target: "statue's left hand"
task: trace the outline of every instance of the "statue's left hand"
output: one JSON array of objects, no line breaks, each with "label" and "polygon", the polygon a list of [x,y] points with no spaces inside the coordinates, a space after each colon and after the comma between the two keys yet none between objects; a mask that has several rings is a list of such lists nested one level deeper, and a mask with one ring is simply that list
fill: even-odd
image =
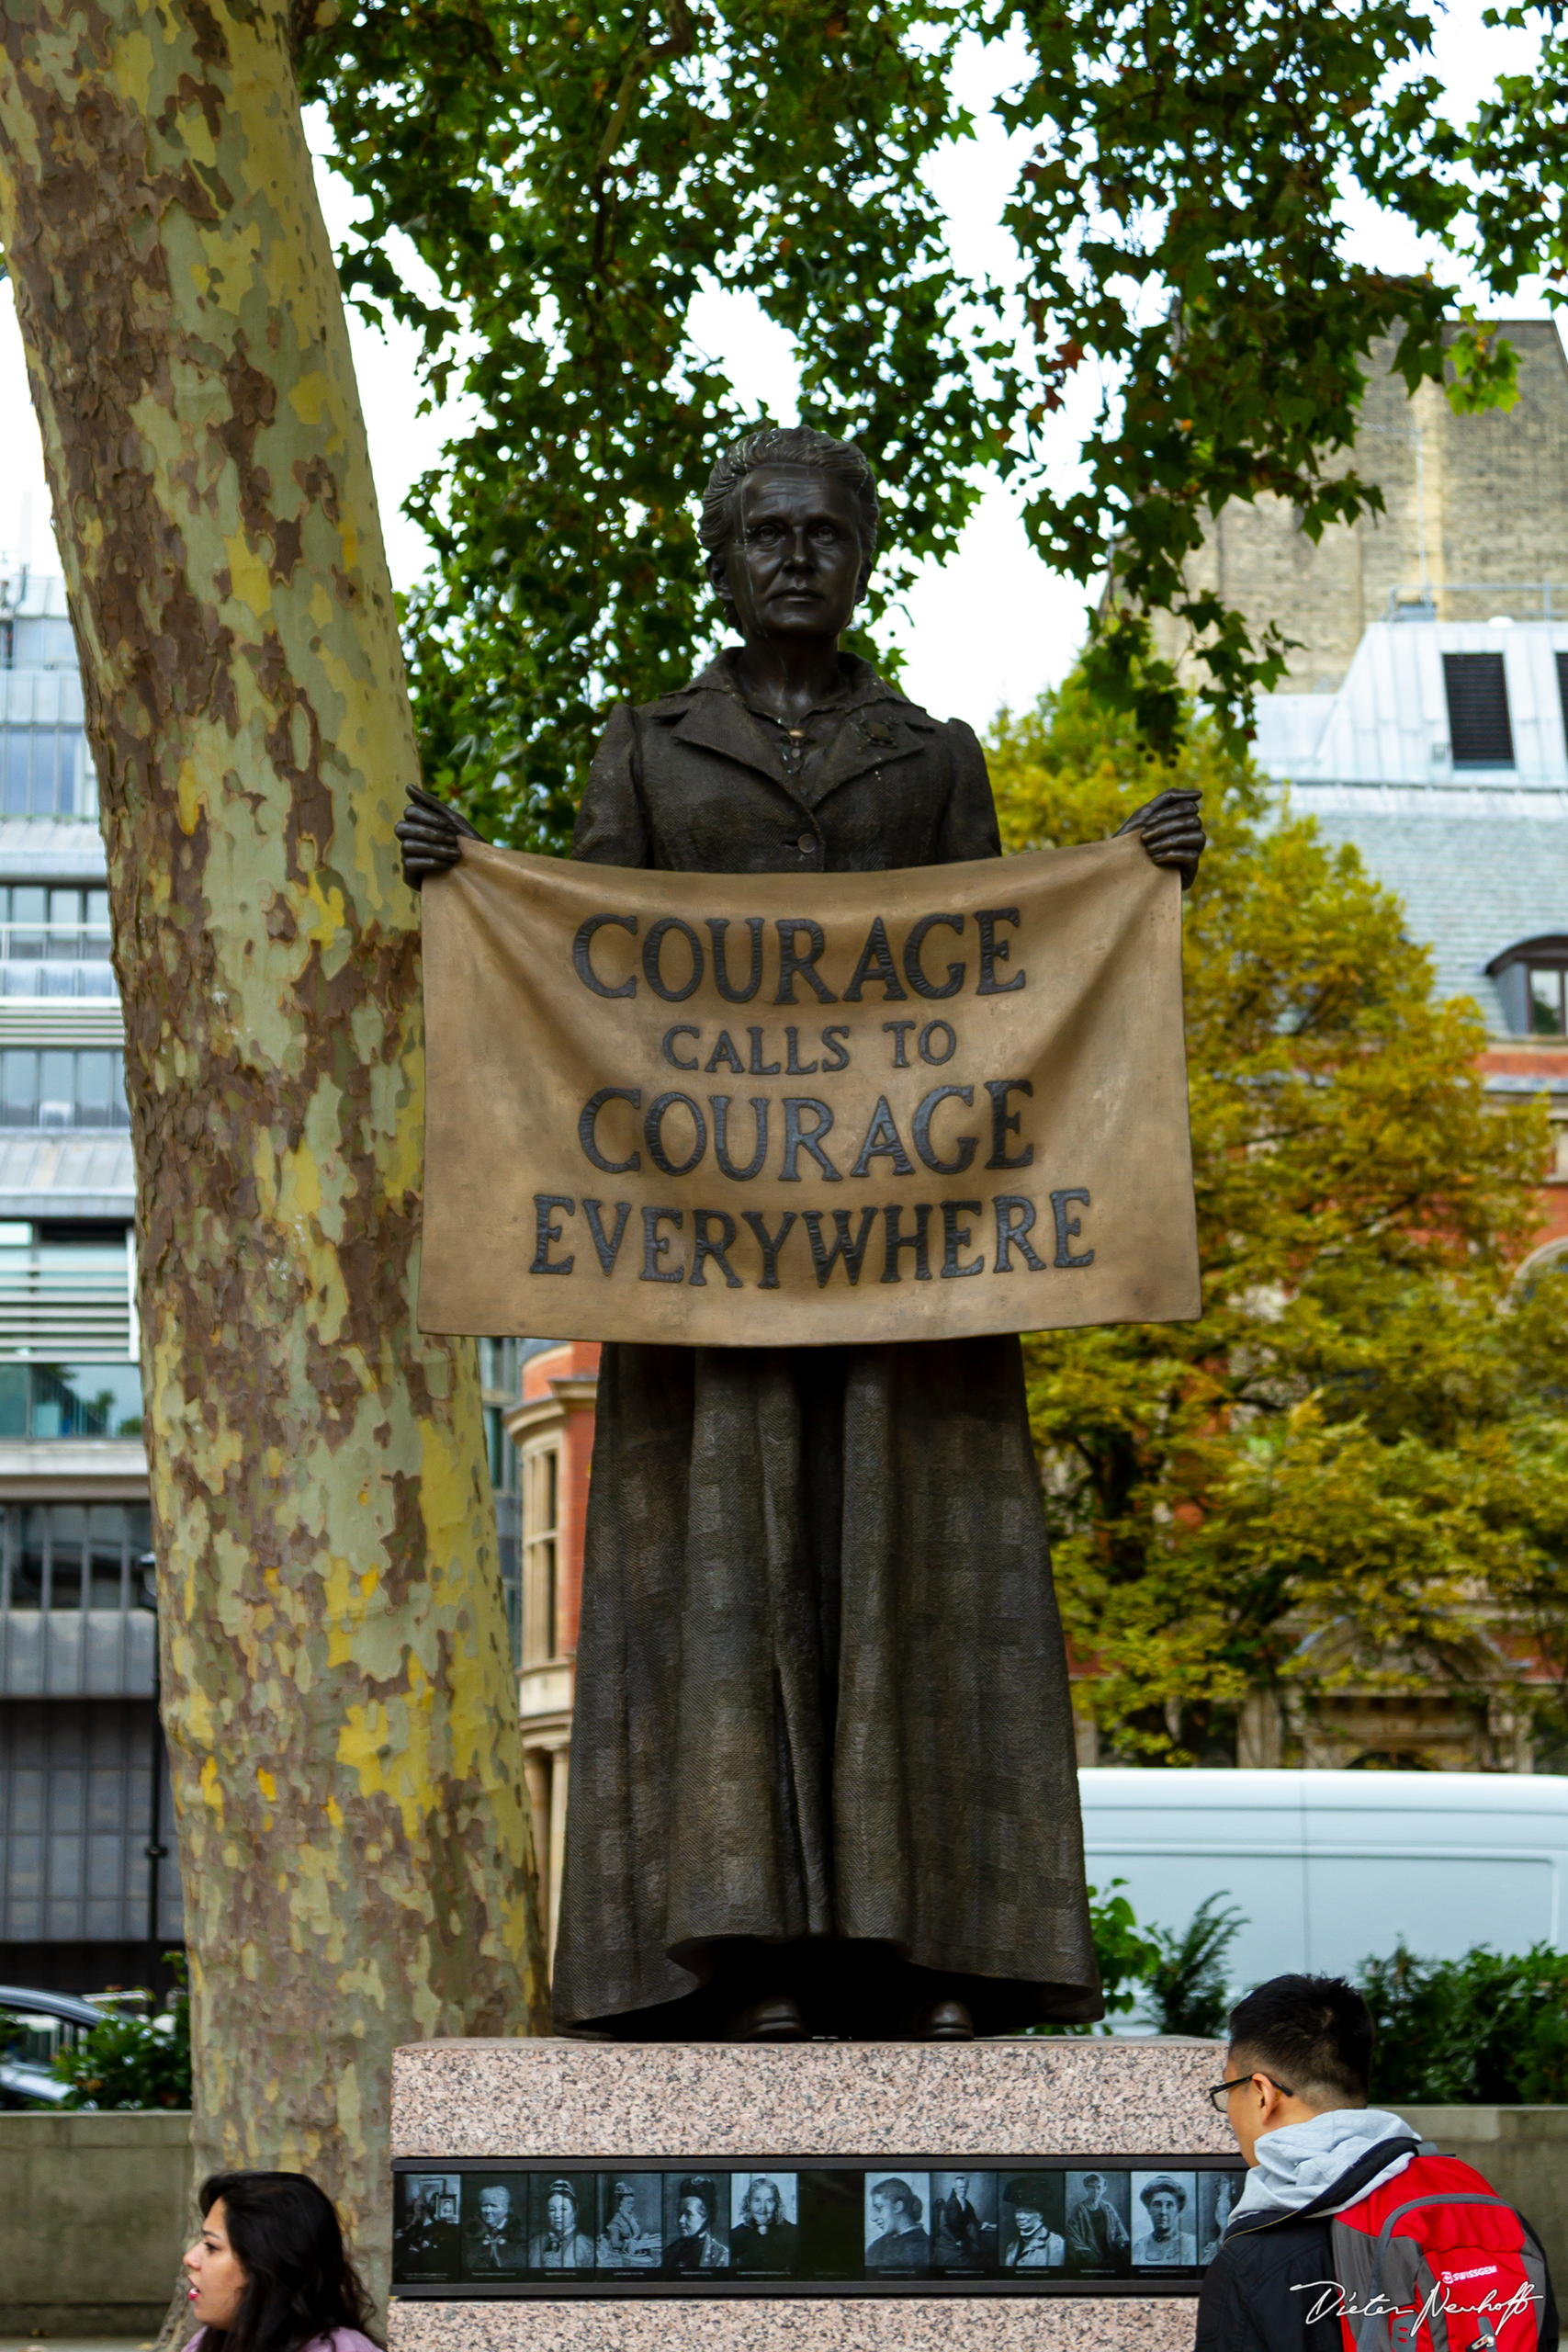
[{"label": "statue's left hand", "polygon": [[401,849],[403,877],[409,887],[418,891],[425,879],[448,871],[460,861],[462,840],[468,838],[482,841],[483,837],[461,812],[418,786],[409,786],[404,817],[393,829]]},{"label": "statue's left hand", "polygon": [[1134,812],[1118,828],[1118,835],[1138,832],[1150,857],[1158,865],[1175,867],[1181,875],[1183,890],[1191,887],[1207,838],[1199,812],[1200,790],[1170,787]]}]

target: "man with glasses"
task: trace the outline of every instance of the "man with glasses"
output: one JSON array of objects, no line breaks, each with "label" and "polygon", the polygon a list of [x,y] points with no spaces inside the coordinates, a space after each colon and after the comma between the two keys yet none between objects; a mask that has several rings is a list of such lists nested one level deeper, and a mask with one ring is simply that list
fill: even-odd
[{"label": "man with glasses", "polygon": [[[1373,2023],[1360,1993],[1343,1979],[1287,1974],[1247,1995],[1231,2015],[1224,2079],[1211,2087],[1211,2101],[1227,2119],[1249,2173],[1201,2288],[1196,2352],[1341,2352],[1347,2337],[1339,2314],[1333,2217],[1366,2201],[1426,2153],[1423,2143],[1397,2115],[1367,2106],[1373,2042]],[[1557,2352],[1557,2321],[1548,2280],[1541,2309],[1526,2318],[1524,2333],[1496,2338],[1499,2352]],[[1378,2341],[1390,2342],[1386,2319]]]}]

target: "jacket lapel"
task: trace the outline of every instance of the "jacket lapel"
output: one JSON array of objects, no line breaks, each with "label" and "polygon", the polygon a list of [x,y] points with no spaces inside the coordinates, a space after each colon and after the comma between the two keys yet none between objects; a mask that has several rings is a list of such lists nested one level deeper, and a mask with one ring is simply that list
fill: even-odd
[{"label": "jacket lapel", "polygon": [[850,711],[820,765],[816,769],[805,787],[808,803],[815,809],[834,791],[863,774],[925,752],[937,731],[937,723],[912,706],[876,701]]},{"label": "jacket lapel", "polygon": [[721,690],[695,693],[671,731],[681,742],[707,749],[730,761],[750,767],[798,801],[798,794],[784,770],[779,746],[771,729],[734,696]]},{"label": "jacket lapel", "polygon": [[681,742],[709,750],[761,775],[805,812],[814,812],[830,794],[860,775],[925,752],[938,731],[938,723],[916,706],[897,699],[867,666],[822,762],[805,778],[792,778],[784,768],[779,734],[729,691],[706,687],[716,663],[681,695],[669,696],[650,707],[649,717],[666,723]]}]

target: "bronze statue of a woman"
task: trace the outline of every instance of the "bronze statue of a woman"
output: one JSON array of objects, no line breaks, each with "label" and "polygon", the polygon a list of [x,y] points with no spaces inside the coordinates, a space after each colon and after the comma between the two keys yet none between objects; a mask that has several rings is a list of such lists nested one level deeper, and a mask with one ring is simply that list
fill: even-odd
[{"label": "bronze statue of a woman", "polygon": [[[553,1988],[558,2030],[626,2039],[957,2038],[1103,2013],[1086,1900],[1071,1708],[1018,1339],[989,1337],[936,1343],[739,1349],[607,1344],[603,1351],[587,1525],[566,1850]],[[701,534],[718,601],[742,635],[680,692],[613,714],[581,801],[572,855],[624,867],[727,873],[869,871],[998,856],[1001,845],[983,755],[968,726],[936,720],[837,647],[870,574],[879,523],[872,473],[859,449],[814,431],[755,433],[720,458],[705,498]],[[1128,820],[1156,861],[1192,876],[1204,841],[1194,794],[1166,792]],[[471,826],[423,794],[399,829],[412,885],[451,867]]]}]

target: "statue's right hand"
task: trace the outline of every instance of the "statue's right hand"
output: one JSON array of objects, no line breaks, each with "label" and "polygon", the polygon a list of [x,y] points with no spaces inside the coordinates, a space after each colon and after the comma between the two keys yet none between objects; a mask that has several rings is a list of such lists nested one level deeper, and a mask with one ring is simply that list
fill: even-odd
[{"label": "statue's right hand", "polygon": [[393,830],[401,846],[403,878],[410,888],[418,891],[426,878],[447,872],[461,860],[463,838],[484,839],[464,815],[419,786],[410,786],[404,816]]}]

